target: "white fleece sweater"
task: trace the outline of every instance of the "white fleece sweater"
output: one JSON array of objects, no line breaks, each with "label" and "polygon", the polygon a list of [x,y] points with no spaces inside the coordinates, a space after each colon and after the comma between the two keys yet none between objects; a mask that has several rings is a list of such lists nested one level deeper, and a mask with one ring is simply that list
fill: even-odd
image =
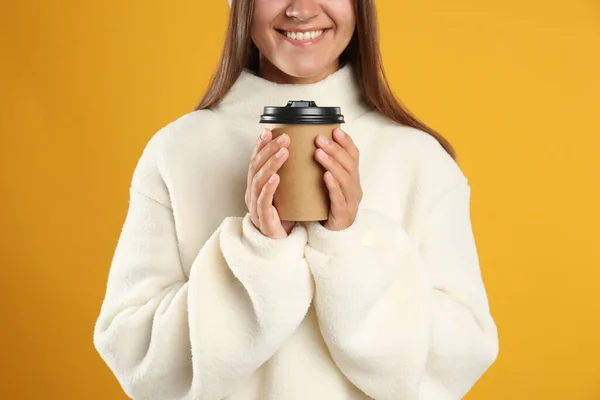
[{"label": "white fleece sweater", "polygon": [[[495,360],[498,349],[497,331],[488,306],[470,221],[470,187],[458,166],[432,137],[415,129],[399,126],[363,105],[352,69],[348,65],[318,84],[303,85],[275,85],[245,71],[221,105],[216,110],[191,112],[162,129],[150,140],[133,175],[128,212],[109,273],[106,295],[95,328],[93,343],[128,395],[135,400],[347,400],[372,398],[378,400],[459,400]],[[284,105],[291,99],[315,100],[319,106],[341,106],[347,122],[343,127],[352,137],[360,150],[360,171],[364,197],[355,223],[345,231],[331,232],[316,223],[299,223],[288,238],[276,240],[264,237],[250,222],[244,201],[249,158],[262,128],[258,121],[263,105]]]}]

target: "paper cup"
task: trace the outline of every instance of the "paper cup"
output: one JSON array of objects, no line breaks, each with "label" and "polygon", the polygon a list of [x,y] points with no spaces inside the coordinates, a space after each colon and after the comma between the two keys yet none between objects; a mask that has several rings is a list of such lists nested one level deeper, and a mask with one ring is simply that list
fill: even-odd
[{"label": "paper cup", "polygon": [[323,179],[325,169],[315,160],[314,156],[316,149],[315,140],[318,135],[322,135],[333,141],[332,134],[334,129],[344,122],[340,107],[318,107],[313,101],[291,101],[284,107],[266,106],[260,121],[273,131],[273,140],[284,133],[290,136],[289,157],[279,171],[280,182],[274,196],[274,205],[277,209],[281,220],[290,221],[323,221],[328,219],[330,204],[328,190]]}]

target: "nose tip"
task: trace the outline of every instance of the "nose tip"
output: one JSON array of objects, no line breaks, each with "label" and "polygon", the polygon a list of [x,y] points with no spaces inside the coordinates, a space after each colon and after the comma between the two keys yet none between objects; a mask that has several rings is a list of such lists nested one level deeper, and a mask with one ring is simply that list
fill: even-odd
[{"label": "nose tip", "polygon": [[317,16],[320,12],[320,8],[316,0],[292,0],[290,4],[286,10],[286,16],[302,21],[307,21]]}]

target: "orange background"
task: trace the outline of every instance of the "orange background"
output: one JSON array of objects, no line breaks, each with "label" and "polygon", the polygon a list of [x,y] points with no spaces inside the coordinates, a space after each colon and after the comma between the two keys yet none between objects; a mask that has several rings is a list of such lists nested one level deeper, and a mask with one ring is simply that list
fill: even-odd
[{"label": "orange background", "polygon": [[[599,267],[600,185],[600,3],[591,0],[415,1],[378,0],[385,64],[396,92],[413,111],[448,137],[458,147],[462,167],[473,185],[473,221],[492,310],[500,330],[501,348],[499,359],[467,398],[471,400],[600,399],[600,301],[598,297]],[[130,176],[145,144],[157,129],[194,108],[219,57],[228,9],[225,1],[121,1],[39,0],[35,2],[3,2],[0,18],[0,80],[1,184],[0,263],[3,273],[0,293],[2,304],[0,399],[126,399],[117,383],[92,346],[92,330],[101,303],[112,255],[126,213]]]}]

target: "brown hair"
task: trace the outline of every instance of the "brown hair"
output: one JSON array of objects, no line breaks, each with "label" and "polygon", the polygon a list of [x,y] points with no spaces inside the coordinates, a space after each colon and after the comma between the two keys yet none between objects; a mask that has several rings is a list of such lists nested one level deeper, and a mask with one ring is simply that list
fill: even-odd
[{"label": "brown hair", "polygon": [[[433,136],[455,160],[457,154],[451,144],[440,134],[413,116],[395,97],[390,87],[384,71],[380,49],[376,10],[373,0],[356,0],[356,29],[349,44],[340,57],[340,62],[352,64],[366,102],[388,118],[402,125],[419,129]],[[234,0],[231,8],[225,42],[219,66],[212,78],[207,90],[196,109],[208,109],[218,105],[234,84],[245,68],[258,72],[259,60],[259,52],[251,38],[251,28],[253,16],[254,0]]]}]

